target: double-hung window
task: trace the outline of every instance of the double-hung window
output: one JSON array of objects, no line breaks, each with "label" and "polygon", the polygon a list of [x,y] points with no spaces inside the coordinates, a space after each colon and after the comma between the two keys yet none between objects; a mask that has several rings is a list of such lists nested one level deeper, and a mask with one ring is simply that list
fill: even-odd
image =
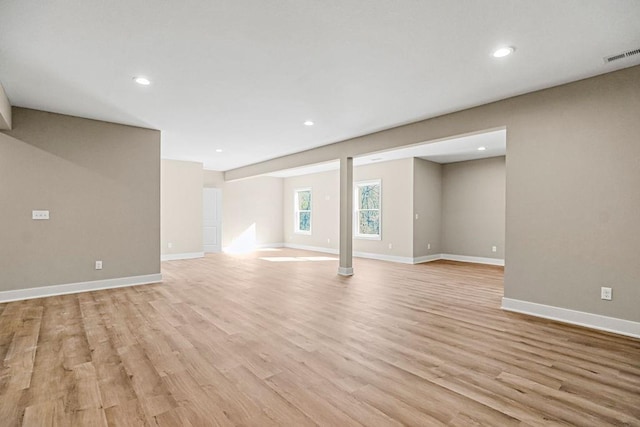
[{"label": "double-hung window", "polygon": [[295,233],[302,234],[311,234],[312,214],[312,193],[311,188],[306,188],[302,189],[296,189],[294,192],[294,227]]},{"label": "double-hung window", "polygon": [[364,181],[355,183],[354,188],[354,234],[356,238],[360,238],[377,240],[381,239],[381,180],[372,180],[370,181]]}]

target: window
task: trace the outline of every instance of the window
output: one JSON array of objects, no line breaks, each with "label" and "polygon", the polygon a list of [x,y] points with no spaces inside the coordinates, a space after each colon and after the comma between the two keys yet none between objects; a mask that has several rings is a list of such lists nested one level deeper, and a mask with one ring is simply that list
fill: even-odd
[{"label": "window", "polygon": [[295,233],[304,234],[311,234],[311,220],[312,198],[311,188],[306,188],[304,189],[298,189],[294,191],[294,227]]},{"label": "window", "polygon": [[381,180],[375,180],[373,181],[359,182],[355,184],[354,193],[355,219],[354,217],[355,229],[355,237],[360,238],[381,240]]}]

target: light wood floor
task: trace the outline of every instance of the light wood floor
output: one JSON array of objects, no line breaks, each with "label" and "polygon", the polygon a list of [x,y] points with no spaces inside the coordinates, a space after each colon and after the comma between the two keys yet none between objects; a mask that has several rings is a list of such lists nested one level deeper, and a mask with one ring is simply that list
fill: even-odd
[{"label": "light wood floor", "polygon": [[[164,283],[4,304],[0,305],[0,426],[86,425],[240,426],[323,426],[540,425],[640,425],[640,341],[500,311],[502,268],[450,262],[437,262],[413,266],[355,259],[355,277],[336,277],[337,262],[295,258],[321,255],[307,252],[284,250],[244,256],[210,255],[204,259],[163,263]],[[290,262],[265,261],[259,257],[293,257]]]}]

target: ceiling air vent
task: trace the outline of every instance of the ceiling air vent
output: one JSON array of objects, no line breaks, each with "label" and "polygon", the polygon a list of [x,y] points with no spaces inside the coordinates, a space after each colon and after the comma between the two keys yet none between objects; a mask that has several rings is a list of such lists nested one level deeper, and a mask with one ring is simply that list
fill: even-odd
[{"label": "ceiling air vent", "polygon": [[606,57],[603,58],[605,63],[610,63],[619,60],[631,57],[636,55],[640,55],[640,48],[636,49],[635,49],[627,51],[614,55]]}]

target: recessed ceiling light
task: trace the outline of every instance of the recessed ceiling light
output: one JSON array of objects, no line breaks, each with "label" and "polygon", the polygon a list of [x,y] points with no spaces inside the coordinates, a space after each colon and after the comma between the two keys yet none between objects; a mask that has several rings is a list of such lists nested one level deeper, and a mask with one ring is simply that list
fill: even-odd
[{"label": "recessed ceiling light", "polygon": [[149,85],[151,84],[150,80],[144,77],[140,76],[133,78],[135,82],[141,85]]},{"label": "recessed ceiling light", "polygon": [[222,151],[224,150],[219,148],[215,150],[218,154],[219,153],[224,152]]},{"label": "recessed ceiling light", "polygon": [[313,126],[314,124],[314,122],[310,120],[308,120],[304,122],[304,125],[309,126]]},{"label": "recessed ceiling light", "polygon": [[494,51],[492,55],[496,58],[499,58],[507,56],[511,54],[515,51],[515,47],[503,47]]},{"label": "recessed ceiling light", "polygon": [[480,151],[485,151],[486,149],[486,147],[482,146],[480,148],[479,146],[477,150]]}]

